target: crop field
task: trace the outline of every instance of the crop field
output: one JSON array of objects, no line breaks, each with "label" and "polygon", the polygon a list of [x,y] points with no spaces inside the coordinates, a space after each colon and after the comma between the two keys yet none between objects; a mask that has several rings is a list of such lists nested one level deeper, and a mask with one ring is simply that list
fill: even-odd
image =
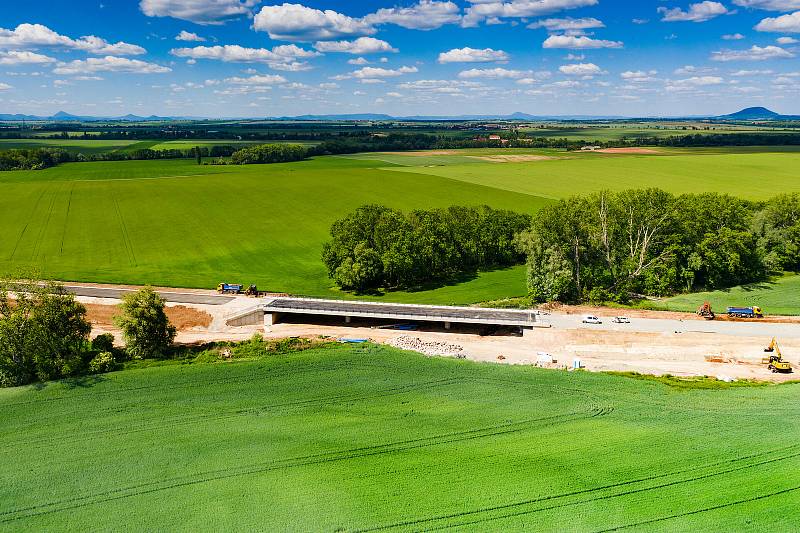
[{"label": "crop field", "polygon": [[627,139],[650,138],[663,138],[677,136],[760,132],[769,131],[778,133],[785,130],[777,128],[762,128],[751,126],[740,126],[715,124],[711,126],[704,123],[688,122],[686,123],[668,123],[616,124],[608,126],[596,126],[588,125],[576,126],[543,124],[538,127],[520,128],[530,137],[581,139],[585,140],[608,141]]},{"label": "crop field", "polygon": [[335,346],[289,355],[237,362],[158,366],[42,386],[0,390],[3,467],[0,488],[0,531],[111,530],[124,523],[129,530],[412,531],[452,528],[475,531],[604,531],[618,528],[642,531],[790,531],[796,527],[796,509],[800,502],[800,384],[712,390],[676,388],[659,383],[601,374],[573,373],[428,358],[387,348]]},{"label": "crop field", "polygon": [[15,149],[58,148],[73,152],[92,153],[100,153],[109,152],[125,148],[137,143],[137,141],[127,140],[101,140],[69,139],[0,139],[0,150]]},{"label": "crop field", "polygon": [[[264,289],[313,296],[338,297],[319,257],[332,222],[364,203],[384,204],[402,210],[479,204],[531,213],[555,199],[596,190],[656,186],[674,192],[735,191],[744,198],[765,199],[779,192],[800,191],[800,152],[791,150],[743,149],[660,150],[657,155],[610,154],[498,149],[324,157],[298,163],[244,166],[198,166],[191,160],[72,163],[41,171],[14,171],[0,174],[0,273],[12,274],[28,268],[61,280],[211,288],[221,281],[255,283]],[[426,287],[414,292],[391,292],[382,299],[415,303],[464,304],[523,295],[525,290],[524,266],[470,276],[451,285]]]},{"label": "crop field", "polygon": [[781,315],[800,315],[800,275],[787,275],[770,280],[745,286],[736,287],[726,290],[681,295],[665,300],[662,304],[670,310],[694,312],[706,301],[710,302],[715,312],[723,313],[728,306],[760,306],[766,314]]}]

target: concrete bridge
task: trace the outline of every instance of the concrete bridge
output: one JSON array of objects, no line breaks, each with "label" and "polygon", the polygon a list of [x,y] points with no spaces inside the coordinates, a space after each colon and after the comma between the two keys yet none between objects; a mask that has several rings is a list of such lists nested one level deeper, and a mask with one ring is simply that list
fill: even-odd
[{"label": "concrete bridge", "polygon": [[355,318],[393,320],[417,323],[440,324],[449,330],[452,324],[459,324],[520,327],[524,335],[528,335],[538,324],[536,315],[530,311],[481,308],[400,304],[281,297],[266,300],[253,307],[234,314],[227,318],[227,324],[231,326],[253,325],[260,324],[269,327],[279,322],[282,316],[293,315],[308,315],[340,318],[345,325]]}]

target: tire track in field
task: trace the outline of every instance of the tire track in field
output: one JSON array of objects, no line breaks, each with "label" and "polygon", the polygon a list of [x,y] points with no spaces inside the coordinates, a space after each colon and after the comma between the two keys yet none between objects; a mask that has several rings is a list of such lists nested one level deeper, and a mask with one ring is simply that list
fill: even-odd
[{"label": "tire track in field", "polygon": [[122,233],[123,241],[124,245],[129,256],[129,259],[134,266],[138,266],[130,237],[123,217],[120,209],[118,200],[115,194],[112,191],[112,197]]},{"label": "tire track in field", "polygon": [[68,203],[64,220],[60,245],[60,250],[59,254],[63,256],[64,245],[69,218],[75,183],[71,183],[70,190],[68,198]]},{"label": "tire track in field", "polygon": [[55,206],[62,188],[66,185],[62,182],[57,185],[51,192],[51,195],[46,217],[40,228],[36,239],[34,243],[34,247],[31,256],[31,260],[34,261],[38,258],[39,253],[52,217]]},{"label": "tire track in field", "polygon": [[15,245],[9,258],[9,260],[13,260],[15,254],[27,230],[30,223],[36,212],[44,194],[48,190],[49,186],[44,186],[32,209],[30,214],[21,232],[16,241]]},{"label": "tire track in field", "polygon": [[800,490],[800,485],[772,492],[721,504],[685,512],[633,523],[625,524],[606,529],[596,531],[595,533],[604,533],[648,525],[683,517],[691,516],[703,513],[735,506],[762,500],[786,494]]},{"label": "tire track in field", "polygon": [[511,434],[547,427],[572,421],[603,416],[609,411],[606,407],[594,406],[583,410],[471,429],[347,449],[258,463],[250,465],[207,471],[196,474],[116,488],[87,495],[58,500],[27,507],[0,511],[0,523],[8,523],[23,519],[66,511],[118,500],[216,481],[286,469],[359,459],[400,452]]},{"label": "tire track in field", "polygon": [[[78,398],[68,395],[9,403],[2,403],[3,408],[9,407],[38,404],[66,400],[90,400],[98,396],[106,396],[138,391],[160,389],[172,391],[178,388],[203,387],[236,383],[243,383],[263,380],[276,377],[282,378],[305,372],[328,371],[335,371],[342,370],[345,365],[309,365],[299,371],[297,367],[287,363],[285,371],[255,376],[251,374],[218,379],[209,381],[189,380],[165,382],[161,384],[121,388],[104,391],[92,391],[82,398]],[[392,370],[393,367],[369,364],[359,368],[371,368],[383,370]]]},{"label": "tire track in field", "polygon": [[157,423],[132,425],[126,425],[122,428],[114,428],[85,431],[69,436],[52,436],[35,439],[25,439],[7,443],[10,447],[20,446],[33,447],[54,442],[64,443],[89,441],[99,437],[106,437],[113,434],[124,436],[134,433],[192,425],[198,422],[216,420],[226,420],[249,416],[257,416],[274,411],[279,411],[287,409],[321,406],[376,399],[380,399],[426,389],[434,389],[461,382],[455,379],[447,379],[400,386],[381,390],[365,394],[344,394],[299,400],[250,408],[229,409],[224,411],[215,411],[210,413],[191,415],[179,415],[168,418],[160,418]]},{"label": "tire track in field", "polygon": [[[424,526],[425,531],[433,531],[486,523],[498,520],[531,515],[536,513],[560,509],[642,493],[653,491],[703,480],[800,457],[800,451],[778,457],[773,456],[788,450],[796,450],[800,445],[791,445],[784,448],[686,469],[639,478],[592,488],[541,497],[463,512],[429,517],[355,530],[359,533],[387,530],[404,527]],[[482,515],[575,496],[588,495],[598,492],[695,472],[704,469],[712,469],[711,472],[687,477],[650,486],[632,489],[587,499],[506,513],[493,516],[482,517]],[[765,456],[771,457],[742,465],[718,469],[713,468],[733,464]],[[455,523],[451,522],[432,526],[427,524],[469,517],[473,519]]]}]

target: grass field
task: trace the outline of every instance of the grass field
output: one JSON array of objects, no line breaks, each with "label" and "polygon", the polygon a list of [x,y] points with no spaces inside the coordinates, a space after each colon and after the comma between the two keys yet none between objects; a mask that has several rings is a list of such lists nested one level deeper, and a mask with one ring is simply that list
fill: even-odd
[{"label": "grass field", "polygon": [[603,531],[618,527],[641,531],[794,531],[800,499],[800,385],[687,390],[653,382],[600,374],[572,373],[420,357],[384,347],[334,347],[246,362],[160,366],[109,374],[93,379],[0,390],[0,435],[4,444],[0,491],[0,531],[115,530],[122,524],[130,531],[262,530],[267,531],[426,531],[448,528],[473,531]]},{"label": "grass field", "polygon": [[0,139],[0,150],[16,149],[59,148],[72,152],[93,153],[102,153],[114,151],[125,148],[137,143],[137,141],[125,140],[104,140],[62,139]]},{"label": "grass field", "polygon": [[[800,154],[799,150],[743,149],[662,150],[659,155],[574,154],[561,151],[511,150],[478,150],[424,154],[365,154],[343,157],[327,157],[291,164],[242,166],[197,166],[191,160],[106,162],[66,164],[44,171],[0,173],[0,274],[36,267],[42,274],[64,280],[214,288],[220,281],[255,283],[265,289],[314,296],[341,297],[330,285],[319,256],[331,223],[363,203],[378,203],[404,210],[482,204],[531,213],[557,198],[600,190],[654,186],[674,192],[732,192],[749,199],[764,199],[780,192],[800,191]],[[413,292],[390,293],[384,300],[461,305],[525,294],[524,267],[482,274],[458,284]],[[506,163],[488,162],[480,157],[529,154],[554,159]]]},{"label": "grass field", "polygon": [[670,310],[695,312],[705,301],[709,301],[716,312],[724,312],[727,307],[760,306],[766,314],[781,315],[800,315],[800,275],[787,275],[768,281],[745,286],[736,287],[726,290],[681,295],[665,300],[662,304]]}]

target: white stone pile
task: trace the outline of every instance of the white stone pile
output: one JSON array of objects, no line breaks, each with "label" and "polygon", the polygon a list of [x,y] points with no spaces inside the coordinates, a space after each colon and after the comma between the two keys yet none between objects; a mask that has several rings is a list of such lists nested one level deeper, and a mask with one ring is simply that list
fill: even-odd
[{"label": "white stone pile", "polygon": [[430,356],[448,356],[463,359],[467,357],[462,346],[443,342],[429,341],[424,341],[420,338],[403,335],[389,341],[388,344],[397,348],[418,352]]}]

